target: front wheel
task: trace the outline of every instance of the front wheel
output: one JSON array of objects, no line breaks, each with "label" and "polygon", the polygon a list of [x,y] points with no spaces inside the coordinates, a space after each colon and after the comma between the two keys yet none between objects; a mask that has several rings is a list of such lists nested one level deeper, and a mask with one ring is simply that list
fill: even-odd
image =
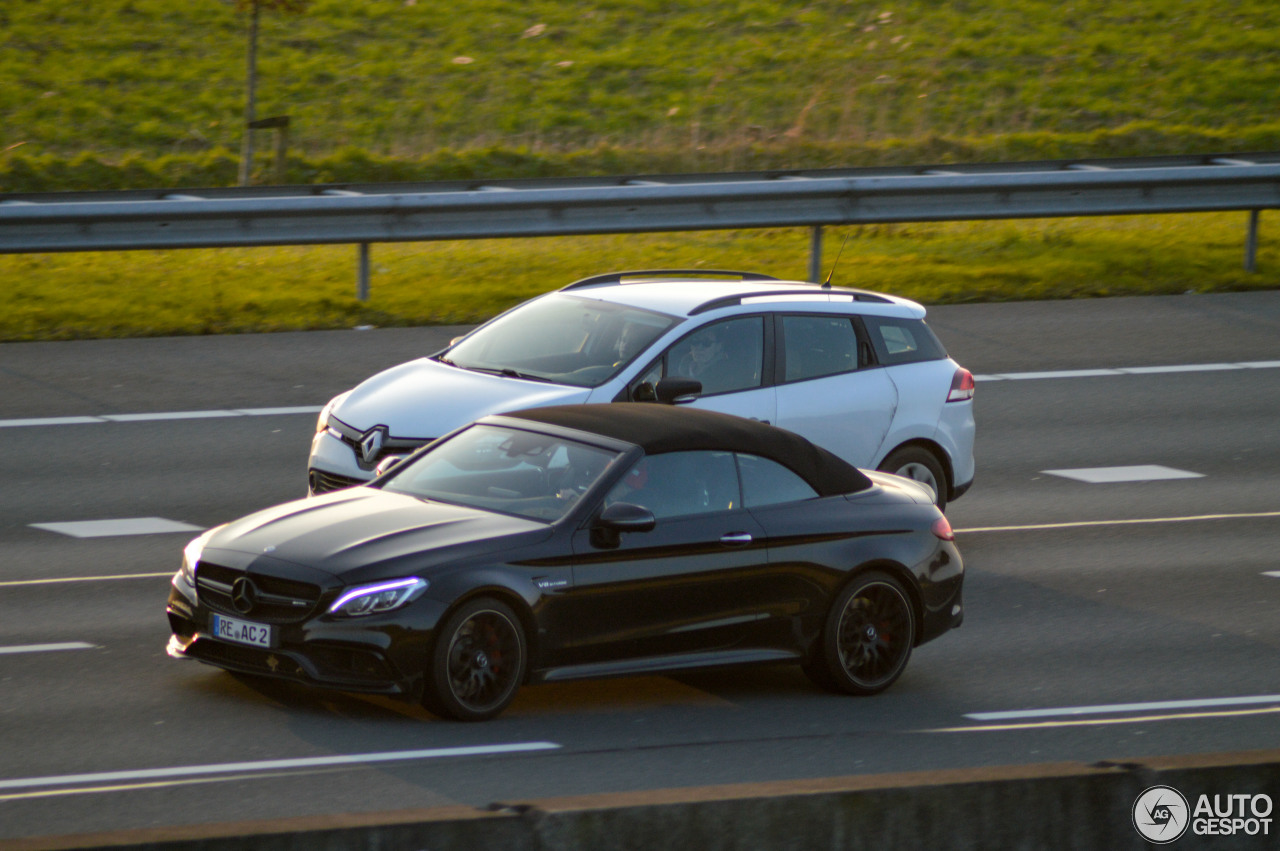
[{"label": "front wheel", "polygon": [[834,692],[858,695],[873,695],[885,690],[901,675],[911,655],[915,632],[915,614],[906,590],[897,579],[885,573],[876,571],[863,574],[850,583],[834,600],[813,658],[804,668],[806,674],[819,686]]},{"label": "front wheel", "polygon": [[880,465],[879,470],[905,477],[929,486],[935,493],[935,503],[940,510],[944,510],[947,503],[947,480],[942,465],[934,454],[923,448],[916,446],[907,446],[894,451]]},{"label": "front wheel", "polygon": [[492,598],[477,598],[458,608],[441,626],[429,661],[423,703],[428,710],[443,717],[466,721],[483,721],[497,716],[510,704],[524,678],[527,662],[527,647],[524,631],[519,618],[506,604]]}]

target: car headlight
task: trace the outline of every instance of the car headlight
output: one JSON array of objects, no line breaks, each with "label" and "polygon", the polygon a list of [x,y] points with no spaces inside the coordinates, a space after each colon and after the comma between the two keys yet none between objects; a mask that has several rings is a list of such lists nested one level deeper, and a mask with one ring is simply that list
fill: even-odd
[{"label": "car headlight", "polygon": [[315,431],[318,433],[324,431],[330,427],[330,418],[334,409],[344,401],[351,391],[347,391],[332,398],[322,409],[318,417]]},{"label": "car headlight", "polygon": [[196,582],[196,568],[205,546],[214,533],[223,527],[219,526],[206,531],[196,538],[192,540],[184,547],[181,565],[172,583],[181,588],[180,581],[193,590]]},{"label": "car headlight", "polygon": [[416,577],[408,578],[355,587],[341,594],[329,608],[327,613],[345,616],[356,617],[391,611],[415,599],[425,591],[429,584],[426,580]]}]

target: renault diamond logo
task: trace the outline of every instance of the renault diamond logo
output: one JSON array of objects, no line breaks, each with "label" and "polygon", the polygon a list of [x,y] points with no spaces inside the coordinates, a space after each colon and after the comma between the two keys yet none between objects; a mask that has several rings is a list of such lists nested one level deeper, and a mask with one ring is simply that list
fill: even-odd
[{"label": "renault diamond logo", "polygon": [[234,609],[243,614],[247,614],[253,609],[257,601],[258,591],[253,582],[246,577],[242,577],[233,582],[231,598]]},{"label": "renault diamond logo", "polygon": [[383,426],[377,426],[362,434],[359,444],[362,460],[367,464],[372,464],[378,457],[381,452],[387,433],[387,428]]}]

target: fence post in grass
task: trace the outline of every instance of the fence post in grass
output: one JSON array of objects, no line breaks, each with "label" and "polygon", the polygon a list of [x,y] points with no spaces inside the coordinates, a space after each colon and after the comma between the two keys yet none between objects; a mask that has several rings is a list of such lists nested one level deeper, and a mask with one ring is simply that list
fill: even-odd
[{"label": "fence post in grass", "polygon": [[247,132],[251,134],[253,130],[264,129],[271,129],[275,131],[274,159],[273,179],[276,184],[284,184],[285,176],[290,117],[286,115],[255,120],[247,123]]},{"label": "fence post in grass", "polygon": [[1256,259],[1260,210],[1251,210],[1249,216],[1249,220],[1246,244],[1246,251],[1244,269],[1250,273],[1256,272]]},{"label": "fence post in grass", "polygon": [[370,274],[370,247],[366,241],[358,244],[357,299],[362,302],[368,301],[370,290],[369,280]]},{"label": "fence post in grass", "polygon": [[822,251],[823,227],[820,225],[811,227],[811,241],[808,280],[817,284],[822,281]]}]

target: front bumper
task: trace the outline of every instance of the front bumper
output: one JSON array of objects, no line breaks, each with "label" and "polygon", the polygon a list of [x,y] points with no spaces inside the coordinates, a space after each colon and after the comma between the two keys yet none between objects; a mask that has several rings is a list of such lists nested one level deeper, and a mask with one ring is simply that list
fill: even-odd
[{"label": "front bumper", "polygon": [[[201,602],[192,603],[191,595],[174,585],[166,610],[172,633],[166,649],[170,657],[192,659],[230,671],[297,682],[321,688],[417,698],[421,693],[423,671],[428,660],[433,630],[447,607],[431,598],[422,598],[395,612],[356,619],[341,619],[316,616],[294,623],[271,623],[276,638],[269,649],[227,641],[214,636],[210,627],[214,610]],[[253,617],[230,613],[220,613],[252,621]]]},{"label": "front bumper", "polygon": [[308,491],[313,495],[356,485],[372,480],[374,474],[371,469],[363,469],[357,462],[354,452],[339,438],[324,430],[316,433],[313,439],[308,464]]}]

